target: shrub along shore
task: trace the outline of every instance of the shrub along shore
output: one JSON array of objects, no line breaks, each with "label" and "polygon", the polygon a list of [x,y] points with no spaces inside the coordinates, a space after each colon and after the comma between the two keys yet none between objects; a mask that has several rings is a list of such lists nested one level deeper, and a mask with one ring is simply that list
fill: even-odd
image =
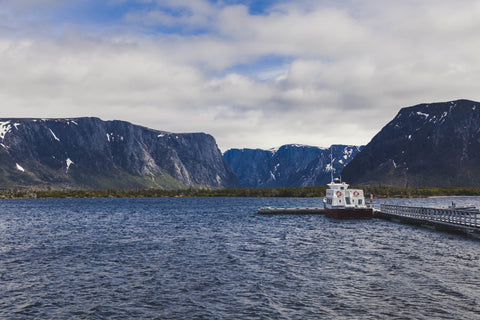
[{"label": "shrub along shore", "polygon": [[[279,188],[248,188],[226,189],[182,189],[178,190],[148,189],[127,190],[115,189],[107,190],[69,189],[54,190],[49,188],[43,189],[34,189],[27,187],[19,187],[11,189],[4,189],[0,190],[0,198],[8,199],[17,198],[116,198],[139,197],[302,197],[306,198],[321,197],[325,196],[326,186],[290,188],[285,187]],[[379,185],[377,186],[361,186],[365,193],[365,198],[372,194],[376,198],[419,198],[437,196],[480,196],[480,188],[458,187],[428,188],[403,188]]]}]

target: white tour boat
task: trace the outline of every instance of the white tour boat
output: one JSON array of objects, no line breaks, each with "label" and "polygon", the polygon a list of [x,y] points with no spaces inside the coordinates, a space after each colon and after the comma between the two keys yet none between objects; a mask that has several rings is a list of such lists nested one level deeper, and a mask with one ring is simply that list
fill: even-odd
[{"label": "white tour boat", "polygon": [[338,219],[369,219],[373,217],[373,210],[365,201],[364,192],[360,189],[348,189],[349,185],[344,182],[340,182],[339,178],[326,185],[329,187],[326,191],[326,197],[324,201],[325,216]]}]

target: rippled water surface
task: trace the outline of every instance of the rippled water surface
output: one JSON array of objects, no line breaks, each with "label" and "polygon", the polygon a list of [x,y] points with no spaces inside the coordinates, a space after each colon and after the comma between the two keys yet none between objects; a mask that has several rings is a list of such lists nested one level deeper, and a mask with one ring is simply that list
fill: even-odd
[{"label": "rippled water surface", "polygon": [[[44,318],[81,319],[308,319],[478,319],[480,314],[480,240],[376,219],[368,221],[335,221],[320,215],[291,215],[265,216],[256,214],[257,208],[266,205],[319,205],[321,200],[309,199],[235,198],[170,198],[166,199],[70,199],[48,200],[0,200],[0,319]],[[388,201],[394,203],[427,206],[448,205],[453,199],[458,205],[473,204],[480,208],[480,197],[465,198],[440,198]]]}]

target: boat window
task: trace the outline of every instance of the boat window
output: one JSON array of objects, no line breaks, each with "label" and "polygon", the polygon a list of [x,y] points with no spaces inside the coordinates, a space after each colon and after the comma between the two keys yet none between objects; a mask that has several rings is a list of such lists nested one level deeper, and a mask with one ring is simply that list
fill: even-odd
[{"label": "boat window", "polygon": [[344,189],[343,185],[342,187],[340,187],[341,190],[345,190]]},{"label": "boat window", "polygon": [[360,198],[358,201],[358,204],[362,205],[360,204],[362,204],[362,200]]},{"label": "boat window", "polygon": [[346,204],[350,204],[350,199],[348,196],[346,199],[345,197],[346,203]]}]

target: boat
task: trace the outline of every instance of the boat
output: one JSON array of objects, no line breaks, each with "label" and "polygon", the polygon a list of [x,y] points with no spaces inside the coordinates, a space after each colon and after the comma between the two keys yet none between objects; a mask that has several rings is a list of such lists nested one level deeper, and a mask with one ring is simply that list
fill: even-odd
[{"label": "boat", "polygon": [[480,213],[480,210],[474,206],[473,205],[461,206],[457,206],[455,202],[452,201],[452,204],[448,206],[448,209],[453,210],[459,210],[464,211],[475,212]]},{"label": "boat", "polygon": [[370,204],[366,203],[363,190],[359,189],[350,189],[348,184],[337,179],[334,179],[331,183],[327,184],[328,188],[326,191],[326,196],[324,200],[324,208],[326,217],[338,219],[368,219],[373,218],[373,210]]}]

